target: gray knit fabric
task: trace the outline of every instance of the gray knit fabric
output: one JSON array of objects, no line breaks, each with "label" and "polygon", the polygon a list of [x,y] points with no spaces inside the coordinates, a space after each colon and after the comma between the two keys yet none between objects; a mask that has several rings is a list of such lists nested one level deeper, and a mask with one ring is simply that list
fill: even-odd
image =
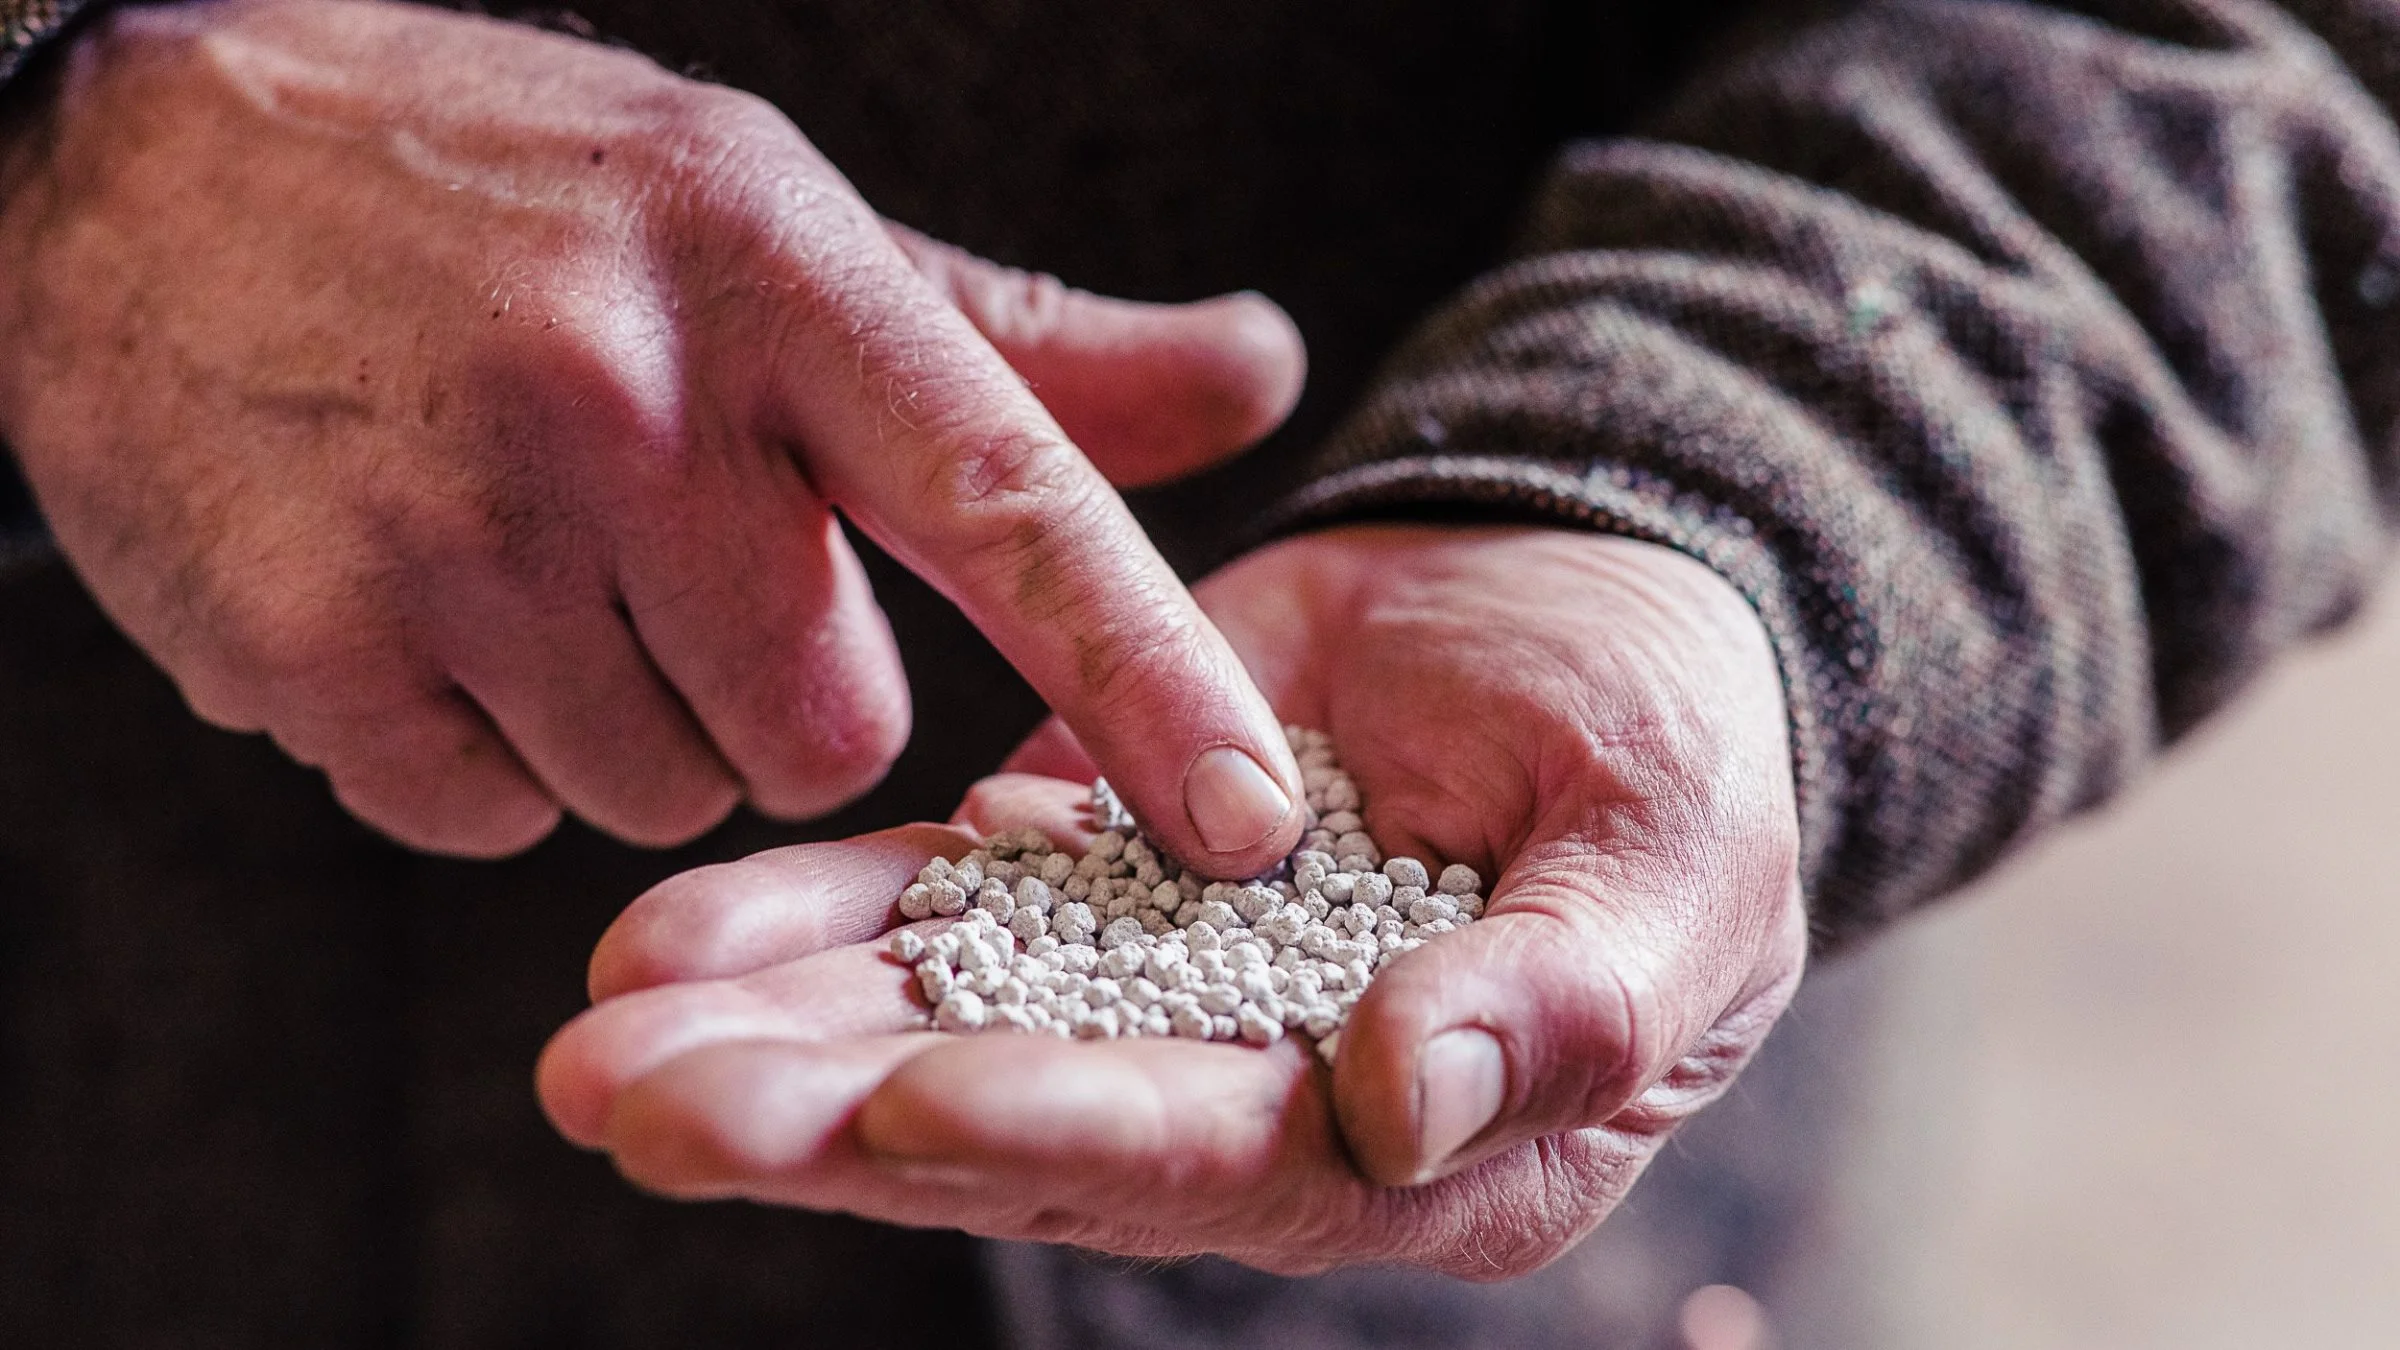
[{"label": "gray knit fabric", "polygon": [[1884,0],[1783,22],[1692,84],[1640,137],[1575,146],[1542,190],[1520,253],[1424,325],[1315,468],[1291,512],[1299,523],[1416,503],[1480,503],[1663,541],[1711,563],[1749,594],[1772,630],[1790,689],[1805,837],[1804,875],[1821,938],[1842,939],[1962,883],[2018,843],[2115,790],[2160,746],[2216,708],[2278,651],[2350,614],[2377,567],[2395,497],[2394,405],[2400,398],[2400,146],[2390,116],[2400,11],[2381,1],[2320,0],[2299,14],[2246,0],[2096,0],[2079,10],[1970,0]]}]

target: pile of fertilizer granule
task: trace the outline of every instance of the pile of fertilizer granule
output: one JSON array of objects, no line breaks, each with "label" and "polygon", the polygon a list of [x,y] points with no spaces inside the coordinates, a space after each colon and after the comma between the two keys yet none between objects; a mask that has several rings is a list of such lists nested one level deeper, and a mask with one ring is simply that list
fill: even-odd
[{"label": "pile of fertilizer granule", "polygon": [[899,898],[906,919],[952,918],[958,921],[932,937],[904,928],[891,937],[890,955],[912,968],[936,1027],[949,1032],[1016,1031],[1086,1039],[1168,1035],[1269,1045],[1291,1032],[1309,1037],[1329,1063],[1349,1013],[1386,961],[1482,916],[1481,879],[1468,866],[1450,865],[1434,877],[1419,859],[1385,858],[1363,829],[1360,795],[1321,732],[1285,729],[1302,771],[1310,824],[1298,849],[1269,875],[1246,883],[1201,882],[1145,840],[1103,779],[1093,787],[1093,814],[1101,831],[1082,858],[1057,850],[1039,830],[1003,831],[955,863],[936,857]]}]

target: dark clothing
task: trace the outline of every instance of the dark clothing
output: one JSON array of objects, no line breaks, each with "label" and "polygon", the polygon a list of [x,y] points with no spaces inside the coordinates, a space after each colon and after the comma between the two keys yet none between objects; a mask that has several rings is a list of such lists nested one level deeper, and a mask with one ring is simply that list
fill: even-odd
[{"label": "dark clothing", "polygon": [[[619,0],[580,11],[602,31],[776,100],[886,213],[983,253],[1123,294],[1171,299],[1254,285],[1289,306],[1311,343],[1313,387],[1292,427],[1241,465],[1139,503],[1179,564],[1208,566],[1236,503],[1283,502],[1271,528],[1400,511],[1550,520],[1659,539],[1713,564],[1755,601],[1774,638],[1790,692],[1812,914],[1827,940],[1862,933],[2112,790],[2290,643],[2346,615],[2374,570],[2395,496],[2400,344],[2400,10],[2382,0],[2091,0],[2071,7],[1937,0],[1748,6],[1229,0],[1223,4]],[[341,821],[308,778],[259,745],[200,731],[53,570],[0,592],[0,919],[9,934],[0,997],[2,1268],[0,1320],[83,1343],[268,1343],[257,1308],[290,1308],[291,1344],[644,1344],[838,1344],[831,1321],[866,1308],[879,1346],[937,1334],[964,1275],[923,1296],[904,1259],[960,1272],[965,1244],[821,1218],[641,1203],[540,1132],[522,1079],[541,1036],[574,1008],[580,955],[615,908],[666,869],[792,837],[744,824],[672,859],[632,854],[577,833],[500,868],[411,860]],[[876,565],[918,685],[919,736],[893,783],[823,832],[936,812],[1038,709],[956,616],[892,567]],[[1792,1226],[1757,1214],[1708,1226],[1659,1284],[1735,1277]],[[1278,1288],[1202,1267],[1150,1291]],[[62,1310],[85,1306],[106,1335],[71,1335]]]}]

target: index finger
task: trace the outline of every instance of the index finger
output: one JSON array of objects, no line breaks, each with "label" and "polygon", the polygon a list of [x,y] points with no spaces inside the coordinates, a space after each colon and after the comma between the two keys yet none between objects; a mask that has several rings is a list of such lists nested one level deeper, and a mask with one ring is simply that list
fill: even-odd
[{"label": "index finger", "polygon": [[677,874],[638,897],[603,934],[589,963],[588,991],[595,1002],[657,986],[746,975],[841,945],[878,938],[894,922],[898,898],[933,857],[956,860],[992,833],[1032,827],[1081,852],[1093,834],[1081,808],[1089,787],[1026,775],[1000,775],[971,787],[953,825],[911,824],[846,839],[788,846]]},{"label": "index finger", "polygon": [[778,342],[767,416],[770,435],[801,448],[814,483],[881,546],[952,599],[1065,720],[1156,839],[1190,867],[1221,877],[1256,875],[1282,857],[1299,837],[1298,774],[1272,711],[1231,650],[1107,483],[979,332],[924,280],[861,202],[845,220],[815,221],[783,250],[793,268],[774,329]]},{"label": "index finger", "polygon": [[588,990],[595,1002],[661,985],[743,976],[838,945],[869,940],[884,932],[894,918],[895,899],[932,857],[957,858],[976,845],[976,837],[954,827],[914,823],[845,840],[795,845],[677,874],[637,898],[604,932],[589,963]]}]

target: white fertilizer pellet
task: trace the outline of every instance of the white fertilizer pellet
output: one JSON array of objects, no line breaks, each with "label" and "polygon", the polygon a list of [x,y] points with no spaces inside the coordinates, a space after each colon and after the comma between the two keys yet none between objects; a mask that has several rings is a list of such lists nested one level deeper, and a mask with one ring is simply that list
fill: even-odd
[{"label": "white fertilizer pellet", "polygon": [[1001,832],[957,862],[934,858],[897,901],[905,919],[955,918],[953,926],[929,938],[910,928],[893,934],[889,954],[912,969],[936,1028],[950,1032],[1014,1031],[1083,1040],[1168,1035],[1269,1046],[1290,1033],[1305,1037],[1331,1063],[1343,1024],[1379,969],[1396,956],[1482,917],[1481,877],[1461,864],[1433,871],[1417,858],[1386,858],[1364,830],[1359,792],[1322,733],[1294,727],[1285,730],[1302,772],[1310,823],[1297,850],[1267,876],[1243,883],[1203,882],[1147,841],[1105,780],[1093,784],[1092,811],[1100,832],[1082,858],[1059,851],[1037,830]]}]

